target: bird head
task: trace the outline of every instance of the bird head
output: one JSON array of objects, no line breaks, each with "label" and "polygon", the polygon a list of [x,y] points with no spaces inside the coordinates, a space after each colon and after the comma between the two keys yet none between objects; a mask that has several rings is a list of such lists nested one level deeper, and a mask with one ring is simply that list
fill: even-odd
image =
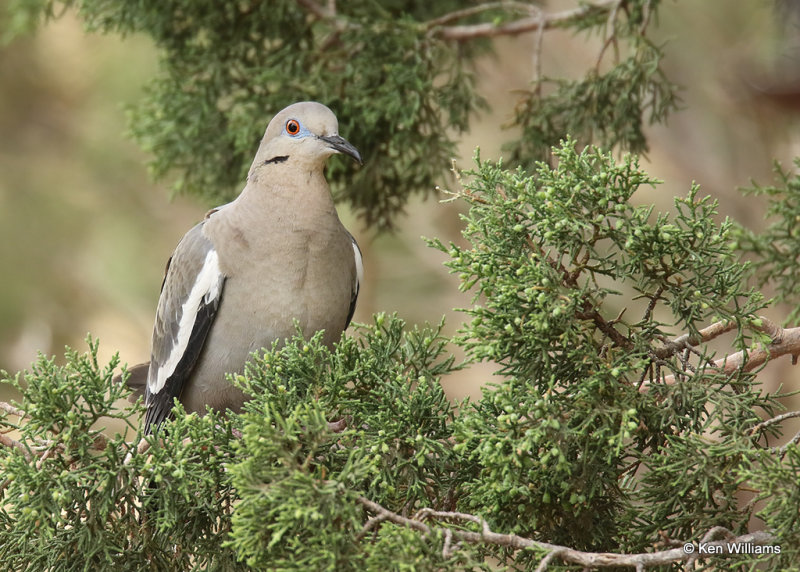
[{"label": "bird head", "polygon": [[282,110],[270,121],[263,139],[254,165],[285,162],[289,159],[322,166],[327,158],[336,153],[343,153],[362,163],[361,155],[354,146],[338,134],[338,120],[329,108],[317,102],[299,102],[291,105]]}]

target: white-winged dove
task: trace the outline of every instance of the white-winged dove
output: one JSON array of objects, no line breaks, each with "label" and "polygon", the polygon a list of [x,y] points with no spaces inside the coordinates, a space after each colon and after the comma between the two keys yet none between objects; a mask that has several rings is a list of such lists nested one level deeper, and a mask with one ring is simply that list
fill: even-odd
[{"label": "white-winged dove", "polygon": [[132,368],[131,387],[146,374],[145,401],[146,405],[145,432],[152,432],[169,416],[176,396],[188,411],[204,412],[206,408],[240,410],[245,398],[242,392],[225,380],[225,374],[241,372],[251,353],[295,335],[295,319],[306,337],[324,329],[323,341],[328,347],[338,340],[353,316],[362,274],[362,256],[354,239],[340,222],[323,172],[327,157],[342,152],[361,162],[359,151],[338,134],[338,120],[330,109],[316,102],[299,102],[284,109],[270,121],[249,172],[246,185],[235,201],[214,209],[182,238],[168,263],[157,309],[150,363]]}]

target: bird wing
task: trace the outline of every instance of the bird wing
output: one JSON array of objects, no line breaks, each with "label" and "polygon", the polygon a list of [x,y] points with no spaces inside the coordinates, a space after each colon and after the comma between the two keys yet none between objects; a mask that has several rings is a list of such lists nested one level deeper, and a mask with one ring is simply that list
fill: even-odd
[{"label": "bird wing", "polygon": [[356,271],[356,275],[353,287],[348,315],[345,326],[345,330],[348,327],[354,314],[360,288],[360,284],[363,280],[363,260],[361,251],[354,237],[348,232],[348,235],[351,240],[354,253]]},{"label": "bird wing", "polygon": [[179,243],[167,266],[157,310],[152,342],[151,358],[145,393],[145,402],[147,409],[145,420],[145,432],[149,433],[166,419],[172,409],[174,398],[179,397],[186,382],[193,370],[214,320],[222,297],[225,277],[219,266],[218,254],[212,243],[203,233],[203,221],[190,230]]}]

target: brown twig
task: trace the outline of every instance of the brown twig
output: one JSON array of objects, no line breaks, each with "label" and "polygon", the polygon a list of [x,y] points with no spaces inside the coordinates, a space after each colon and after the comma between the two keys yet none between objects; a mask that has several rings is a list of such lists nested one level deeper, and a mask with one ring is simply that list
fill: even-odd
[{"label": "brown twig", "polygon": [[[595,553],[580,551],[564,546],[536,541],[513,534],[494,533],[483,518],[465,513],[436,511],[429,509],[422,509],[412,518],[404,517],[364,497],[358,497],[357,501],[376,516],[369,519],[357,537],[361,539],[369,532],[384,522],[389,522],[415,530],[428,537],[433,529],[422,520],[446,520],[467,521],[478,524],[482,528],[480,532],[466,530],[443,528],[450,531],[450,536],[446,535],[445,539],[476,544],[488,544],[516,549],[533,548],[546,551],[536,570],[542,572],[556,559],[568,564],[574,564],[588,568],[633,567],[641,571],[648,567],[699,559],[705,555],[696,550],[694,554],[682,547],[659,551],[634,554],[618,553]],[[737,543],[742,544],[746,543],[762,545],[776,542],[776,538],[768,532],[759,531],[734,537],[730,531],[721,527],[714,527],[706,533],[701,541],[724,554],[731,553],[730,545]],[[709,540],[720,533],[725,533],[726,539],[717,541]]]},{"label": "brown twig", "polygon": [[655,292],[651,295],[647,296],[650,300],[647,307],[642,320],[644,322],[649,321],[651,317],[657,303],[664,291],[665,287],[663,284],[659,285]]},{"label": "brown twig", "polygon": [[[537,6],[520,2],[500,0],[453,11],[423,23],[422,27],[431,35],[445,40],[466,41],[482,37],[511,36],[534,31],[540,31],[564,26],[593,14],[600,14],[611,11],[614,6],[618,7],[622,0],[606,0],[593,4],[585,4],[576,8],[548,14],[542,12]],[[530,16],[499,24],[492,22],[473,24],[448,26],[447,24],[494,9],[511,10],[519,12],[527,12]],[[339,33],[352,25],[338,15],[332,5],[326,6],[314,0],[297,0],[297,4],[318,19],[332,23]]]},{"label": "brown twig", "polygon": [[583,303],[583,308],[581,312],[576,312],[575,316],[580,319],[591,320],[599,330],[613,342],[617,347],[626,348],[631,348],[630,340],[617,330],[612,323],[608,322],[598,311],[590,299],[584,296]]},{"label": "brown twig", "polygon": [[599,72],[600,66],[604,56],[609,46],[613,44],[615,47],[615,52],[618,52],[616,22],[619,10],[620,7],[624,0],[618,0],[610,11],[606,24],[606,37],[597,58],[595,66],[595,70]]},{"label": "brown twig", "polygon": [[317,17],[326,20],[332,20],[336,18],[336,13],[327,7],[323,6],[312,0],[297,0],[298,4]]},{"label": "brown twig", "polygon": [[38,472],[43,467],[45,462],[55,451],[58,451],[64,448],[58,445],[54,445],[46,449],[36,462],[35,467]]},{"label": "brown twig", "polygon": [[18,417],[22,418],[26,416],[26,413],[22,410],[6,402],[0,401],[0,409],[12,415],[18,416]]},{"label": "brown twig", "polygon": [[[434,35],[446,40],[465,41],[483,37],[492,37],[506,35],[517,35],[541,29],[549,29],[566,25],[594,13],[609,11],[619,0],[607,1],[594,4],[586,4],[573,9],[547,14],[541,14],[509,22],[498,24],[490,22],[477,24],[439,27],[431,30]],[[448,14],[436,20],[452,20]]]},{"label": "brown twig", "polygon": [[783,330],[784,336],[783,341],[764,347],[751,348],[723,358],[715,362],[716,367],[720,368],[725,374],[730,374],[739,370],[750,371],[762,365],[770,359],[788,354],[797,355],[800,351],[800,327]]},{"label": "brown twig", "polygon": [[558,558],[563,551],[553,550],[546,555],[539,563],[534,572],[544,572],[555,558]]},{"label": "brown twig", "polygon": [[718,322],[698,331],[696,335],[685,334],[676,338],[654,352],[659,359],[663,359],[691,346],[696,346],[702,343],[705,343],[725,333],[737,328],[737,323],[733,321],[728,322]]},{"label": "brown twig", "polygon": [[[151,443],[145,437],[142,438],[137,445],[136,450],[136,454],[140,455],[146,452],[151,447]],[[133,457],[133,452],[130,450],[123,461],[123,465],[129,465]]]},{"label": "brown twig", "polygon": [[4,434],[0,433],[0,444],[9,447],[15,448],[21,452],[29,462],[31,459],[31,455],[29,451],[21,442],[14,439]]},{"label": "brown twig", "polygon": [[789,447],[800,442],[800,433],[799,431],[792,439],[782,446],[778,448],[777,447],[772,449],[772,452],[776,453],[782,458],[785,454]]},{"label": "brown twig", "polygon": [[[731,376],[737,372],[750,372],[770,360],[788,354],[792,355],[795,362],[800,352],[800,327],[784,329],[766,318],[760,316],[757,322],[746,323],[750,329],[767,334],[773,342],[766,346],[755,346],[709,363],[710,367],[724,375]],[[654,350],[653,355],[660,360],[685,349],[692,350],[693,347],[711,340],[738,327],[736,321],[729,322],[717,322],[701,330],[695,335],[686,334],[666,343],[664,347]],[[640,392],[645,392],[655,383],[672,386],[676,381],[676,373],[665,377],[657,382],[645,381],[640,388]]]},{"label": "brown twig", "polygon": [[535,92],[537,95],[541,95],[542,87],[542,70],[541,57],[544,34],[544,19],[540,17],[540,24],[536,29],[536,33],[533,51],[531,58],[533,79],[532,81],[535,86]]},{"label": "brown twig", "polygon": [[[631,342],[614,327],[614,322],[608,322],[597,309],[596,305],[587,294],[583,295],[581,311],[575,313],[576,318],[592,321],[598,329],[618,347],[625,348],[631,348]],[[529,248],[538,256],[544,258],[551,267],[562,275],[565,284],[570,287],[577,287],[580,267],[571,273],[557,258],[547,256],[540,246],[533,241],[530,236],[526,236],[526,242]],[[588,260],[588,251],[582,263]]]},{"label": "brown twig", "polygon": [[426,22],[424,27],[431,29],[446,25],[452,22],[482,13],[486,11],[497,9],[504,10],[515,10],[528,13],[534,12],[538,13],[539,9],[533,5],[520,2],[506,1],[498,1],[478,5],[454,11]]},{"label": "brown twig", "polygon": [[800,417],[800,411],[791,411],[763,421],[759,423],[750,429],[748,433],[749,435],[753,435],[765,428],[774,424],[783,422],[785,419]]},{"label": "brown twig", "polygon": [[[34,446],[28,447],[21,442],[9,437],[3,433],[0,433],[0,445],[16,448],[21,451],[29,462],[36,457],[36,468],[40,469],[45,461],[55,453],[62,453],[67,449],[64,444],[56,440],[42,439],[37,439]],[[108,447],[110,440],[103,434],[98,432],[93,437],[91,449],[101,451]],[[26,416],[24,412],[0,401],[0,408],[20,417]],[[16,411],[9,411],[9,409],[16,409]]]},{"label": "brown twig", "polygon": [[[725,540],[729,541],[736,536],[729,530],[721,526],[715,526],[705,533],[699,544],[708,544],[711,540],[713,538],[720,534],[724,536]],[[699,550],[691,554],[687,560],[686,564],[686,568],[692,567],[694,563],[699,557]]]}]

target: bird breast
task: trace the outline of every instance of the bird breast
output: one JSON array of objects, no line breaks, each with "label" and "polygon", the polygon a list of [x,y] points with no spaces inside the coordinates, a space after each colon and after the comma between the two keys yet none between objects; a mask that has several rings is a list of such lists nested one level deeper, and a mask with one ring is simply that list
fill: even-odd
[{"label": "bird breast", "polygon": [[230,268],[222,268],[227,277],[221,305],[217,320],[225,318],[228,300],[240,301],[243,305],[233,315],[249,317],[247,324],[243,325],[250,340],[247,346],[254,350],[270,346],[274,340],[290,337],[296,333],[294,322],[298,323],[304,335],[309,337],[319,330],[326,330],[325,342],[329,345],[339,338],[345,326],[351,296],[355,266],[350,239],[336,217],[334,225],[319,225],[315,228],[290,228],[276,237],[276,233],[269,233],[271,238],[252,233],[239,239],[221,242],[238,251],[220,258],[230,261]]}]

